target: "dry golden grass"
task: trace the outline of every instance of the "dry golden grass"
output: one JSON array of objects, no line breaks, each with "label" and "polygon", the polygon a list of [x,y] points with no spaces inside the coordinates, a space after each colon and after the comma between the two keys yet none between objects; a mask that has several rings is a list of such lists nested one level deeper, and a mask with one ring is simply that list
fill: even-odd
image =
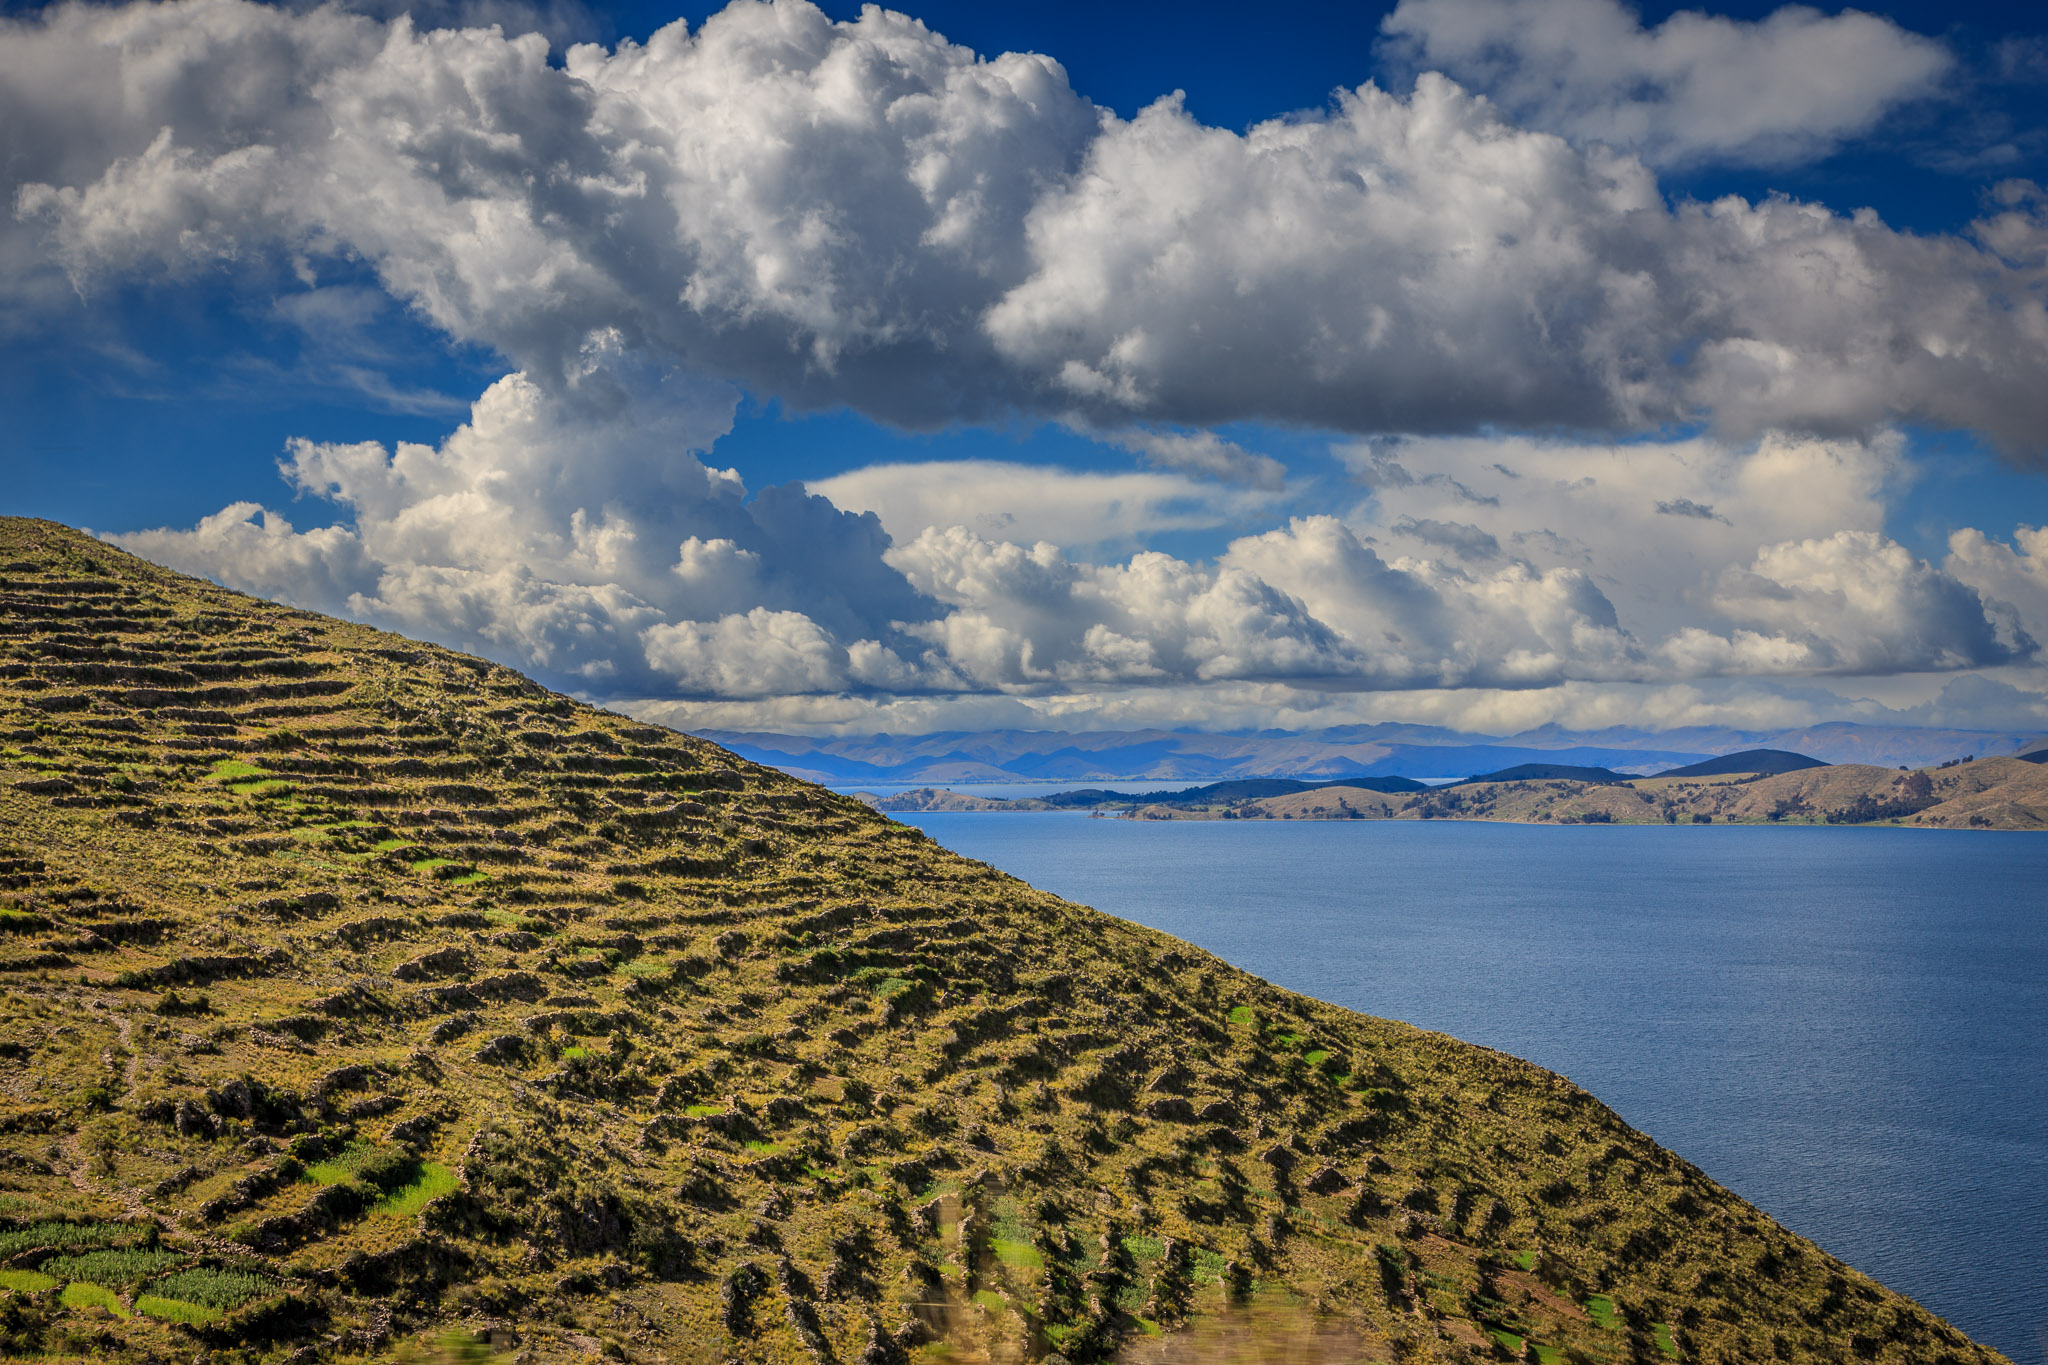
[{"label": "dry golden grass", "polygon": [[[515,1341],[528,1360],[734,1361],[1099,1360],[1157,1349],[1184,1360],[1492,1359],[1494,1332],[1594,1361],[1661,1360],[1666,1338],[1691,1361],[1992,1362],[1998,1357],[1769,1220],[1560,1078],[1508,1057],[1282,992],[1184,943],[1037,892],[860,806],[686,737],[576,704],[490,663],[241,596],[151,567],[47,522],[0,521],[0,1241],[11,1269],[110,1243],[176,1253],[197,1283],[276,1285],[207,1324],[138,1312],[113,1289],[0,1288],[0,1351],[113,1360],[457,1359]],[[1601,1327],[1582,1306],[1611,1299],[1621,1326]]]}]

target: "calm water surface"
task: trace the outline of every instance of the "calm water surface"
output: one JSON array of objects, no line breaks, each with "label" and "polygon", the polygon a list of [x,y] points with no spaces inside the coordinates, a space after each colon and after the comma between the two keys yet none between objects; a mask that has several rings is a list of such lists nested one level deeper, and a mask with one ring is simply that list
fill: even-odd
[{"label": "calm water surface", "polygon": [[942,843],[1059,894],[1192,941],[1269,980],[1315,997],[1506,1050],[1571,1077],[1635,1124],[1786,1224],[2025,1365],[2048,1365],[2048,835],[1819,828],[1545,827],[1453,822],[1146,823],[1061,814],[906,815]]}]

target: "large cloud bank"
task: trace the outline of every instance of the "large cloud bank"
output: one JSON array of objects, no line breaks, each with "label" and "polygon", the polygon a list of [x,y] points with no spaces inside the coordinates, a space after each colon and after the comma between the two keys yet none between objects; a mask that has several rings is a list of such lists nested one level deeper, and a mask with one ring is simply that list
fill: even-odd
[{"label": "large cloud bank", "polygon": [[[1201,688],[1327,694],[1546,688],[1997,669],[2032,659],[2048,627],[2038,540],[1959,539],[1937,566],[1885,538],[1879,489],[1896,465],[1895,420],[1972,428],[2035,460],[2048,424],[2048,336],[2038,198],[2015,188],[1972,237],[1922,237],[1791,200],[1669,204],[1634,148],[1674,157],[1672,134],[1577,114],[1537,132],[1443,76],[1339,92],[1328,109],[1232,131],[1203,126],[1168,99],[1125,121],[1091,105],[1044,56],[979,57],[886,10],[836,25],[804,0],[739,0],[693,33],[680,23],[613,52],[582,45],[552,66],[545,40],[223,0],[58,8],[0,24],[0,137],[15,217],[0,230],[0,289],[29,330],[62,293],[134,278],[285,266],[313,285],[335,264],[360,265],[447,337],[494,349],[512,368],[439,445],[294,443],[285,478],[345,520],[306,531],[247,501],[187,529],[120,536],[132,549],[241,587],[465,645],[599,695],[771,707],[784,697],[1095,697]],[[1051,478],[1007,465],[883,466],[759,492],[701,459],[728,430],[739,389],[911,425],[1050,417],[1156,467]],[[1932,79],[1939,53],[1845,19],[1793,23],[1801,42],[1865,42],[1892,63],[1875,103],[1812,102],[1777,120],[1844,137]],[[1349,489],[1305,509],[1281,464],[1208,429],[1241,418],[1351,432]],[[1614,40],[1682,113],[1728,34],[1665,28]],[[1086,558],[1167,529],[1248,524],[1219,555]],[[1452,42],[1478,1],[1410,0],[1395,25],[1429,53]],[[1778,155],[1765,129],[1710,132],[1726,155]],[[1674,423],[1712,432],[1686,441],[1629,439]],[[1613,17],[1587,0],[1589,33]]]},{"label": "large cloud bank", "polygon": [[[732,402],[722,388],[660,378],[601,345],[586,351],[559,398],[521,374],[493,384],[464,425],[438,446],[295,443],[283,471],[299,492],[340,504],[352,524],[301,531],[251,502],[232,506],[193,529],[116,537],[148,557],[295,603],[357,615],[509,660],[601,696],[755,700],[796,695],[1032,695],[1234,683],[1344,692],[1921,672],[2004,666],[2033,656],[2043,624],[2039,544],[1960,539],[1946,566],[1928,565],[1869,527],[1890,455],[1884,444],[1772,438],[1744,450],[1702,439],[1673,448],[1481,442],[1460,438],[1362,447],[1351,456],[1376,489],[1348,518],[1318,513],[1235,539],[1213,563],[1142,551],[1119,563],[1087,563],[1046,539],[1026,544],[959,523],[943,497],[898,498],[889,483],[930,483],[926,466],[883,467],[827,484],[842,501],[866,486],[890,521],[790,485],[748,495],[738,473],[709,468],[686,451],[723,430]],[[1064,492],[1079,505],[1105,502],[1101,489],[1174,475],[1069,475]],[[1169,522],[1186,508],[1170,500],[1152,511]],[[1440,470],[1418,478],[1402,461]]]},{"label": "large cloud bank", "polygon": [[[1705,416],[1739,437],[1773,426],[1846,431],[1901,417],[1986,431],[2016,450],[2037,451],[2048,417],[2038,223],[2023,213],[1984,241],[1897,234],[1873,218],[1787,201],[1667,205],[1641,161],[1516,124],[1448,79],[1425,73],[1406,97],[1369,85],[1338,92],[1330,109],[1231,131],[1201,125],[1170,99],[1124,121],[1090,105],[1049,58],[1013,53],[985,60],[903,16],[874,8],[838,25],[803,0],[739,0],[693,33],[680,23],[614,51],[580,45],[551,67],[545,39],[483,30],[425,32],[325,8],[294,13],[233,0],[172,0],[162,5],[62,6],[0,26],[0,138],[18,219],[1,254],[17,297],[55,267],[83,286],[126,268],[189,269],[264,253],[370,261],[391,291],[452,336],[494,347],[543,384],[555,383],[597,328],[615,328],[629,345],[803,404],[840,404],[916,426],[1018,411],[1078,415],[1098,425],[1262,418],[1360,431],[1454,431],[1504,424],[1620,433]],[[1631,62],[1698,73],[1715,66],[1666,25]],[[1881,23],[1898,54],[1891,86],[1930,79],[1932,59]],[[1453,30],[1442,3],[1402,11],[1432,53]],[[1855,126],[1852,109],[1820,117],[1822,128]]]}]

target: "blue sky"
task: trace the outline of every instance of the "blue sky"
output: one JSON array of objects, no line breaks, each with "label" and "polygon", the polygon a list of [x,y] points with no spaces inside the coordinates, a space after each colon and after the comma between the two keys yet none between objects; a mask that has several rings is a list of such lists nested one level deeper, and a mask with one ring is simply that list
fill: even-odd
[{"label": "blue sky", "polygon": [[[923,5],[924,35],[857,8],[447,5],[414,16],[188,0],[163,7],[13,8],[0,40],[0,103],[15,220],[1,246],[5,510],[82,523],[181,569],[486,652],[592,696],[677,723],[821,729],[1429,720],[1462,725],[1772,723],[1851,718],[2048,729],[2039,641],[2048,639],[2047,345],[2041,328],[2048,25],[2029,7],[1908,4],[1851,12],[1517,0],[1298,5],[1258,23],[1220,6]],[[434,30],[494,20],[497,38]]]}]

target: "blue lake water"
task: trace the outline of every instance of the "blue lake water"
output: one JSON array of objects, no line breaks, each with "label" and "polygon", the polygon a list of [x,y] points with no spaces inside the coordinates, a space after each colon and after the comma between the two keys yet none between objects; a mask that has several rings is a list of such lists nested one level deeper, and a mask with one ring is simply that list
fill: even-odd
[{"label": "blue lake water", "polygon": [[1176,935],[1282,986],[1363,1012],[1403,1020],[1516,1054],[1570,1077],[1653,1137],[1786,1224],[2025,1365],[2048,1365],[2048,835],[1879,829],[1696,827],[1546,827],[1454,822],[1137,822],[1061,814],[936,814],[905,817],[943,844],[1068,898]]}]

